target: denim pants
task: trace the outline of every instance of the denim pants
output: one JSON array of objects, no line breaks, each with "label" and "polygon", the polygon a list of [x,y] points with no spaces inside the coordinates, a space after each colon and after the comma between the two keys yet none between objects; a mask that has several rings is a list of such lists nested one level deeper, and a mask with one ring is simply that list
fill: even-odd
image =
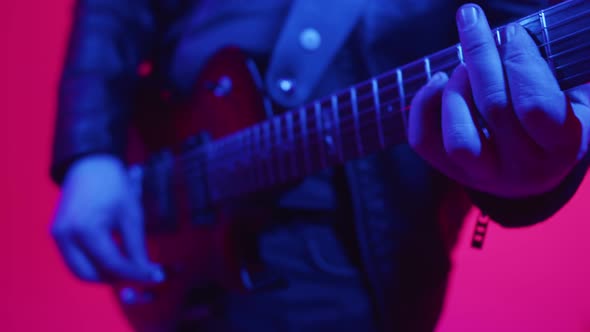
[{"label": "denim pants", "polygon": [[228,294],[221,295],[218,307],[212,315],[189,328],[182,331],[266,332],[317,331],[376,331],[373,306],[364,277],[357,260],[346,253],[358,251],[354,245],[343,240],[337,229],[337,220],[314,222],[292,220],[262,233],[259,238],[260,254],[263,262],[270,268],[281,273],[287,280],[286,286],[244,295]]}]

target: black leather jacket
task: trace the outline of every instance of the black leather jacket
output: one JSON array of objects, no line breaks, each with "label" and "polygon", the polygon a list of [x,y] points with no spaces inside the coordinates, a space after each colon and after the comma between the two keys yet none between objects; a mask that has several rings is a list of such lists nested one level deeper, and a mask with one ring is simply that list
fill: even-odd
[{"label": "black leather jacket", "polygon": [[[286,0],[249,1],[248,7],[239,1],[219,1],[79,0],[75,9],[75,18],[59,91],[59,100],[51,174],[58,184],[72,162],[89,154],[104,153],[122,156],[125,148],[126,125],[136,96],[145,84],[137,74],[138,65],[145,60],[154,60],[156,70],[152,82],[181,96],[190,86],[203,62],[220,44],[210,41],[217,28],[229,20],[239,21],[241,15],[258,15],[262,21],[273,15],[278,25],[287,12]],[[575,192],[586,170],[586,162],[582,163],[557,189],[542,196],[518,200],[502,199],[460,188],[428,166],[406,146],[401,145],[387,152],[347,164],[344,168],[361,258],[384,325],[399,325],[404,330],[422,330],[409,324],[422,324],[424,331],[432,328],[440,311],[449,267],[447,235],[455,233],[467,206],[463,198],[467,197],[494,220],[507,227],[530,225],[545,219],[558,210]],[[368,10],[365,20],[365,37],[360,33],[344,47],[325,79],[315,92],[319,95],[329,93],[338,88],[448,46],[455,42],[453,20],[457,3],[439,0],[382,1],[383,9]],[[480,1],[496,25],[528,14],[546,5],[546,1],[490,1]],[[259,53],[270,52],[278,31],[268,29],[262,34],[266,40],[243,47]],[[367,51],[359,57],[351,56],[359,39]],[[410,3],[412,8],[407,15],[400,15],[397,10]],[[355,66],[364,67],[364,72],[351,74]],[[391,47],[404,40],[403,49]],[[409,32],[415,37],[406,39]],[[426,30],[423,22],[430,22]]]}]

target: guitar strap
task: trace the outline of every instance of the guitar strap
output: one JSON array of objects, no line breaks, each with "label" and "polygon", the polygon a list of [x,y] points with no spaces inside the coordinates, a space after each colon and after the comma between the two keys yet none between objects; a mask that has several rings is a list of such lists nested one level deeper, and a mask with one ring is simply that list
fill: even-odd
[{"label": "guitar strap", "polygon": [[337,1],[323,0],[293,0],[290,11],[271,56],[265,80],[268,93],[281,106],[289,108],[303,105],[338,51],[347,39],[362,14],[366,0],[341,0]]}]

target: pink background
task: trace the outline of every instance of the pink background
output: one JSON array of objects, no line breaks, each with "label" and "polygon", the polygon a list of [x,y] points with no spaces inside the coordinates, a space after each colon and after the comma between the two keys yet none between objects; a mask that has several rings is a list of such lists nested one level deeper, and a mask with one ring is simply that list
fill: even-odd
[{"label": "pink background", "polygon": [[[47,174],[55,100],[55,87],[63,53],[63,46],[69,23],[71,0],[22,0],[18,1],[4,1],[0,15],[0,110],[6,115],[0,125],[0,150],[4,156],[0,168],[0,183],[5,187],[0,193],[0,219],[3,226],[0,235],[0,259],[4,273],[0,273],[0,330],[14,332],[47,331],[105,331],[120,332],[129,331],[113,302],[107,288],[84,284],[76,280],[66,271],[47,232],[58,190],[49,182]],[[574,199],[556,216],[540,226],[521,230],[504,230],[492,224],[483,252],[469,248],[469,236],[473,228],[473,217],[467,222],[454,257],[455,265],[446,307],[438,332],[465,331],[563,331],[567,332],[590,331],[590,262],[587,255],[590,251],[590,209],[587,202],[590,197],[590,185],[587,180]]]}]

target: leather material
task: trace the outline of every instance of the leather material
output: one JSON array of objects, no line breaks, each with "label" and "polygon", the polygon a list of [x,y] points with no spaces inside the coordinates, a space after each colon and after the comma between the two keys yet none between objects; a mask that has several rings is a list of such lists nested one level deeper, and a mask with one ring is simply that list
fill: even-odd
[{"label": "leather material", "polygon": [[114,0],[81,0],[76,3],[72,28],[63,71],[59,88],[58,104],[51,170],[52,178],[60,183],[70,164],[82,156],[93,153],[106,153],[120,156],[124,153],[127,120],[130,114],[138,80],[137,69],[141,60],[148,57],[150,39],[154,37],[155,23],[152,10],[147,1],[135,0],[121,2]]},{"label": "leather material", "polygon": [[[336,6],[329,2],[321,1],[299,1],[295,0],[291,6],[289,14],[281,30],[281,34],[272,52],[270,63],[265,80],[268,93],[280,104],[285,107],[290,108],[303,105],[309,98],[311,91],[317,84],[334,57],[344,43],[362,15],[367,0],[343,0]],[[288,80],[293,84],[292,91],[283,91],[278,83],[282,80]],[[329,11],[330,15],[326,15]]]},{"label": "leather material", "polygon": [[[126,120],[130,114],[134,97],[146,82],[137,76],[137,66],[144,60],[155,59],[152,83],[180,98],[189,90],[205,59],[227,43],[235,44],[256,55],[269,55],[288,12],[288,0],[251,1],[225,0],[165,2],[151,1],[79,0],[60,88],[51,175],[58,184],[72,162],[88,154],[105,153],[120,155],[124,149]],[[359,250],[362,271],[366,277],[382,330],[431,331],[440,312],[449,268],[448,245],[440,224],[442,201],[454,198],[453,184],[430,168],[405,145],[346,165],[346,191],[336,190],[350,206],[350,218],[354,217],[354,232]],[[454,11],[458,4],[440,0],[381,0],[366,9],[360,22],[308,97],[319,97],[378,73],[455,43]],[[485,195],[477,200],[479,207],[496,216],[506,225],[517,224],[522,216],[534,216],[528,223],[539,222],[555,212],[561,205],[546,206],[532,200],[515,205]],[[517,6],[501,0],[478,1],[487,9],[489,18],[498,24],[530,13],[546,5],[546,1],[513,1]],[[566,202],[580,183],[581,176],[573,176],[563,186],[544,196],[545,200]],[[452,213],[455,224],[461,218],[462,206]],[[576,171],[578,175],[585,173],[586,165],[581,165]],[[512,213],[505,212],[508,205]]]}]

